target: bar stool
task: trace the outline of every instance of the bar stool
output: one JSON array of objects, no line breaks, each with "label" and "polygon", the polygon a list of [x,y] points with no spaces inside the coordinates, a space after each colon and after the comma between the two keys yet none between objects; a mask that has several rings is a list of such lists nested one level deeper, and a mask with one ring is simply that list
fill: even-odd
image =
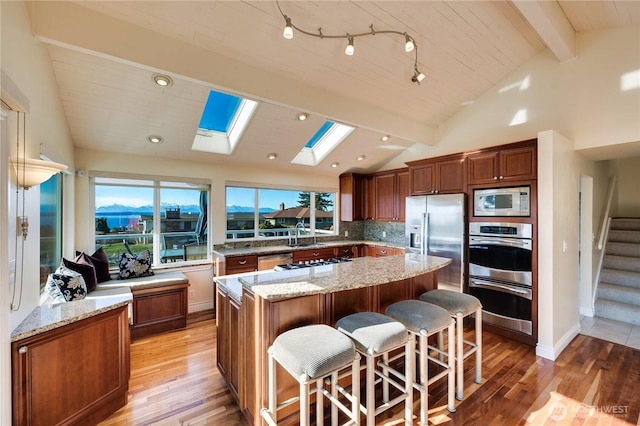
[{"label": "bar stool", "polygon": [[[261,409],[261,415],[270,426],[277,426],[277,410],[285,407],[296,401],[300,400],[300,425],[305,426],[309,425],[309,415],[308,408],[311,394],[316,394],[316,425],[324,424],[323,395],[331,402],[331,425],[338,425],[338,408],[345,414],[348,420],[344,425],[360,425],[360,415],[360,375],[360,358],[351,339],[328,325],[317,324],[291,329],[279,335],[268,349],[268,408]],[[293,398],[278,405],[277,400],[276,371],[276,362],[282,366],[290,375],[298,381],[300,388],[298,397]],[[350,366],[353,384],[351,394],[338,384],[338,372]],[[339,391],[351,404],[351,411],[339,400]],[[324,378],[330,376],[331,393],[326,389]],[[310,385],[315,382],[315,388],[310,389]]]},{"label": "bar stool", "polygon": [[[349,315],[338,320],[336,325],[337,329],[351,338],[355,344],[356,350],[366,358],[366,379],[365,383],[366,405],[362,405],[361,410],[366,413],[366,426],[374,426],[376,416],[403,401],[405,402],[405,425],[412,425],[413,409],[413,377],[415,358],[412,349],[415,344],[413,336],[409,336],[404,325],[383,314],[372,312],[362,312]],[[405,369],[404,374],[389,365],[389,358],[390,352],[404,347]],[[375,396],[377,376],[382,386],[382,404],[377,405]],[[389,401],[389,384],[402,393]]]},{"label": "bar stool", "polygon": [[[482,382],[482,306],[479,300],[475,297],[469,294],[460,293],[448,290],[438,289],[421,294],[420,299],[426,302],[437,305],[448,311],[451,316],[456,320],[456,361],[457,391],[456,396],[458,400],[463,400],[463,361],[468,357],[474,353],[476,354],[476,373],[475,382],[479,384]],[[475,313],[475,342],[463,340],[464,318]],[[442,345],[442,336],[440,332],[439,339],[439,344]],[[469,349],[465,353],[463,350],[465,343]]]},{"label": "bar stool", "polygon": [[[420,419],[421,425],[427,425],[428,409],[428,386],[446,375],[448,379],[447,387],[448,397],[447,409],[451,412],[455,412],[454,393],[455,380],[454,375],[454,342],[453,338],[454,322],[446,310],[438,306],[418,300],[406,300],[394,303],[386,309],[386,315],[402,323],[410,333],[417,337],[417,350],[415,344],[411,349],[413,353],[411,357],[415,357],[415,352],[419,353],[418,369],[419,373],[419,381],[414,380],[414,386],[420,393]],[[444,354],[440,348],[436,348],[428,344],[428,337],[446,329],[448,330],[448,346],[446,355],[447,359],[446,363],[439,359],[428,355],[431,350],[435,351],[440,354]],[[428,366],[429,360],[444,368],[441,372],[429,378]]]}]

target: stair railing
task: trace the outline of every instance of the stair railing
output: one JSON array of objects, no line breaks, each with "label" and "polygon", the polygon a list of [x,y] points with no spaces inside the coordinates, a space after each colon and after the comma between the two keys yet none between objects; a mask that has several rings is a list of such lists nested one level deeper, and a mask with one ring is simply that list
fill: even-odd
[{"label": "stair railing", "polygon": [[598,266],[596,270],[595,284],[592,296],[592,302],[591,307],[595,310],[595,302],[597,295],[599,281],[605,252],[604,247],[607,240],[611,221],[610,212],[615,185],[617,180],[617,176],[612,176],[609,181],[609,184],[607,192],[607,198],[601,226],[599,234],[600,234],[597,245],[597,248],[600,252],[598,259]]}]

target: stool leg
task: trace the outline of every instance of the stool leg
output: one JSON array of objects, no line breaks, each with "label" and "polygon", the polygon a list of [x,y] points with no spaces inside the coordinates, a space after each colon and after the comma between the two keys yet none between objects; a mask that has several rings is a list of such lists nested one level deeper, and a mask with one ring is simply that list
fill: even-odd
[{"label": "stool leg", "polygon": [[456,364],[457,372],[456,370],[457,382],[457,393],[456,398],[459,400],[463,400],[463,364],[464,358],[463,335],[463,318],[462,313],[458,312],[455,317],[456,325],[455,323],[456,333]]},{"label": "stool leg", "polygon": [[322,425],[324,422],[324,402],[322,390],[324,386],[324,382],[322,378],[317,380],[316,381],[316,425]]},{"label": "stool leg", "polygon": [[424,334],[419,334],[419,375],[420,397],[420,419],[421,425],[427,425],[428,413],[428,337]]},{"label": "stool leg", "polygon": [[351,394],[352,398],[352,415],[355,426],[360,426],[360,403],[361,399],[360,394],[360,361],[361,357],[356,353],[356,355],[352,365],[352,390]]},{"label": "stool leg", "polygon": [[309,404],[308,380],[303,381],[305,382],[300,382],[299,388],[300,402],[300,426],[308,426],[309,424],[308,404]]},{"label": "stool leg", "polygon": [[454,338],[454,322],[452,321],[448,328],[448,366],[449,370],[448,377],[448,407],[447,407],[450,412],[455,412],[455,399],[454,395],[455,391],[455,375],[454,371],[455,367],[454,365],[455,361]]},{"label": "stool leg", "polygon": [[482,383],[482,310],[481,308],[476,311],[475,333],[476,347],[476,375],[475,382],[479,384]]},{"label": "stool leg", "polygon": [[[443,331],[442,330],[438,332],[438,336],[437,340],[438,344],[438,348],[441,352],[442,351],[444,347]],[[441,353],[440,354],[439,352],[438,357],[440,361],[444,361],[444,355]]]},{"label": "stool leg", "polygon": [[[337,401],[338,397],[338,375],[336,371],[331,374],[331,394]],[[331,406],[331,426],[338,426],[338,407],[332,403]]]},{"label": "stool leg", "polygon": [[415,339],[413,333],[409,333],[409,337],[405,347],[405,389],[407,393],[407,397],[405,401],[405,425],[413,425],[413,386],[415,371]]},{"label": "stool leg", "polygon": [[275,359],[271,350],[268,350],[268,381],[269,385],[268,396],[268,406],[269,412],[271,416],[276,417],[277,396],[276,389]]},{"label": "stool leg", "polygon": [[[366,390],[365,388],[366,396],[366,420],[367,426],[375,426],[375,414],[376,410],[375,401],[375,357],[370,355],[366,356],[366,378],[365,382]],[[352,386],[356,386],[355,382]]]}]

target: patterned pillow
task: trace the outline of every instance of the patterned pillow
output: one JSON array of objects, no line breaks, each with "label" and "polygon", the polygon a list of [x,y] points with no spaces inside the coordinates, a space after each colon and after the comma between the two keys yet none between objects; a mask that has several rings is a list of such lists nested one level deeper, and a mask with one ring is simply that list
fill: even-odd
[{"label": "patterned pillow", "polygon": [[91,291],[95,290],[97,283],[96,273],[95,268],[91,262],[86,255],[84,256],[80,255],[77,259],[79,260],[76,262],[63,258],[61,265],[76,272],[81,273],[84,279],[86,285],[87,291],[91,292]]},{"label": "patterned pillow", "polygon": [[145,249],[134,255],[127,253],[119,253],[118,259],[119,271],[119,279],[125,279],[148,276],[154,275],[154,274],[151,268],[151,256],[148,249]]},{"label": "patterned pillow", "polygon": [[65,267],[59,267],[55,272],[49,275],[44,289],[54,302],[58,303],[84,299],[87,294],[87,290],[85,282],[81,274]]}]

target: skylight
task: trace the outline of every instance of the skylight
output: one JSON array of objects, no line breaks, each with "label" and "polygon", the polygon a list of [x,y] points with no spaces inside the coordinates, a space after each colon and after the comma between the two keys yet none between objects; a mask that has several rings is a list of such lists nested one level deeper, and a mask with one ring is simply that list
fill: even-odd
[{"label": "skylight", "polygon": [[326,121],[295,157],[291,162],[298,164],[313,166],[317,165],[355,129],[353,127],[337,123],[330,121]]},{"label": "skylight", "polygon": [[258,102],[211,90],[209,94],[192,147],[192,150],[231,155],[247,126],[258,104]]}]

